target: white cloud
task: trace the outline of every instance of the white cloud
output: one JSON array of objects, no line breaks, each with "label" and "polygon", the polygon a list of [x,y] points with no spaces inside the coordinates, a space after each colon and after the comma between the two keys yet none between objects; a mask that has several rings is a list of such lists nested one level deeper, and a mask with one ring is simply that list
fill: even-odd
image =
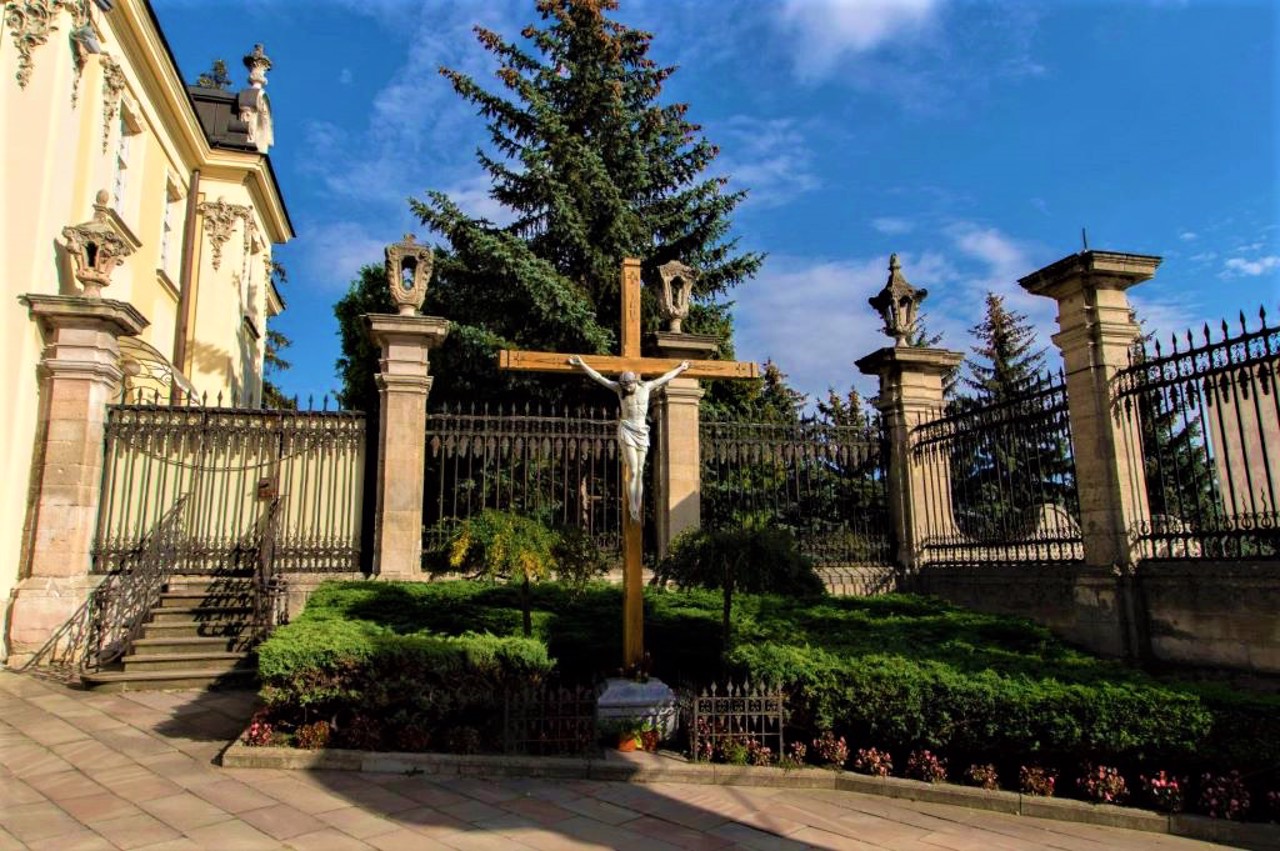
[{"label": "white cloud", "polygon": [[941,4],[938,0],[787,0],[777,14],[782,27],[794,37],[794,63],[801,77],[810,79],[822,77],[832,72],[844,57],[872,52],[888,42],[916,36],[933,24]]},{"label": "white cloud", "polygon": [[1198,233],[1191,231],[1184,231],[1179,234],[1179,240],[1190,242],[1198,239]]},{"label": "white cloud", "polygon": [[914,230],[915,224],[907,219],[895,217],[880,217],[872,220],[870,224],[877,231],[883,234],[892,236],[905,234]]},{"label": "white cloud", "polygon": [[725,155],[712,167],[714,171],[728,175],[732,178],[731,188],[750,190],[749,200],[754,207],[775,207],[784,205],[800,195],[818,187],[821,182],[813,169],[812,154],[806,142],[807,135],[793,119],[771,119],[737,114],[715,130],[715,135],[724,140]]},{"label": "white cloud", "polygon": [[385,245],[400,238],[400,233],[372,233],[364,225],[349,221],[315,224],[299,229],[299,235],[290,249],[292,256],[301,256],[304,275],[290,275],[294,280],[304,280],[321,290],[342,291],[357,275],[361,267],[367,264],[379,264],[383,262]]},{"label": "white cloud", "polygon": [[1274,271],[1280,270],[1280,256],[1274,255],[1268,255],[1252,260],[1239,257],[1232,257],[1225,261],[1223,275],[1228,277],[1239,276],[1246,276],[1255,277]]},{"label": "white cloud", "polygon": [[338,77],[338,82],[343,85],[348,85],[352,83],[353,79],[353,75],[350,68],[342,68]]}]

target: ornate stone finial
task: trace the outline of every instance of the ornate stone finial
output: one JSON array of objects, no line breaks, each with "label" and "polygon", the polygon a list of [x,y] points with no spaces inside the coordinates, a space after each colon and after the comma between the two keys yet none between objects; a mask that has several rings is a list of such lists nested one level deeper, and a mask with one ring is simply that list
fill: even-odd
[{"label": "ornate stone finial", "polygon": [[697,273],[684,263],[674,260],[659,266],[658,271],[662,286],[659,304],[663,317],[668,320],[668,330],[672,333],[682,333],[682,320],[688,316],[691,292]]},{"label": "ornate stone finial", "polygon": [[249,71],[248,83],[251,87],[260,89],[267,84],[266,74],[272,67],[272,63],[269,57],[265,54],[263,44],[257,43],[251,52],[243,57],[243,63]]},{"label": "ornate stone finial", "polygon": [[883,333],[895,339],[895,346],[905,346],[915,328],[919,306],[927,295],[927,290],[914,288],[903,276],[897,253],[892,253],[889,265],[890,274],[884,289],[867,301],[884,319]]},{"label": "ornate stone finial", "polygon": [[417,244],[413,234],[406,234],[401,242],[388,245],[385,251],[387,276],[392,296],[398,307],[400,315],[407,316],[416,315],[424,302],[433,266],[433,252],[426,246]]},{"label": "ornate stone finial", "polygon": [[99,190],[94,205],[94,217],[89,221],[81,224],[64,227],[62,233],[72,260],[75,277],[82,287],[86,297],[100,298],[102,288],[109,285],[113,270],[125,258],[133,253],[133,248],[118,228],[108,206],[110,197],[106,190]]}]

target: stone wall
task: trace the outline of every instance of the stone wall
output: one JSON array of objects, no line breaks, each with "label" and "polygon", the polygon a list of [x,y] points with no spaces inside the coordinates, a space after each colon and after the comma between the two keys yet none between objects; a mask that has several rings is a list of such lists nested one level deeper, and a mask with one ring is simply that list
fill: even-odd
[{"label": "stone wall", "polygon": [[1217,667],[1254,673],[1280,674],[1280,564],[1272,562],[1215,562],[1207,560],[1144,561],[1131,582],[1075,564],[928,567],[910,578],[904,589],[932,595],[981,611],[1026,617],[1042,624],[1067,641],[1109,656],[1129,656],[1167,664]]}]

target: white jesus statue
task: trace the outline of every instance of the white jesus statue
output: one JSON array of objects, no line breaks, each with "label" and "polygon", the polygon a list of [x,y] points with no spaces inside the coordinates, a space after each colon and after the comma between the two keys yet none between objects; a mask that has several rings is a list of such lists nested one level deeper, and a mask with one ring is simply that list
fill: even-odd
[{"label": "white jesus statue", "polygon": [[684,361],[668,373],[649,381],[641,381],[636,372],[626,371],[621,373],[616,382],[606,378],[575,355],[568,358],[569,364],[580,369],[595,381],[617,393],[620,403],[618,438],[624,465],[629,475],[628,493],[629,511],[633,522],[640,522],[643,502],[643,472],[649,446],[649,426],[646,420],[651,391],[665,385],[689,368],[689,361]]}]

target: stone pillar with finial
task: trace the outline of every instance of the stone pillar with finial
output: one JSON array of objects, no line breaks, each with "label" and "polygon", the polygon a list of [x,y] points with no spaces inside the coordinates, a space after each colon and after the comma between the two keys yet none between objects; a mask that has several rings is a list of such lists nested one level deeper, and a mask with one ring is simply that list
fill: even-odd
[{"label": "stone pillar with finial", "polygon": [[385,269],[392,297],[398,306],[399,314],[367,314],[365,318],[371,339],[380,349],[379,371],[376,379],[380,397],[373,572],[384,579],[421,579],[422,530],[426,439],[426,407],[432,381],[429,371],[429,351],[442,343],[449,332],[447,319],[420,315],[432,269],[433,255],[428,247],[417,244],[413,235],[406,235],[402,242],[387,246]]},{"label": "stone pillar with finial", "polygon": [[883,332],[895,342],[855,362],[860,371],[879,378],[879,393],[874,402],[883,417],[887,440],[888,462],[887,489],[899,568],[908,576],[924,566],[924,543],[931,537],[955,532],[950,506],[950,475],[946,459],[915,457],[910,448],[910,434],[916,428],[939,417],[943,414],[945,377],[963,361],[962,353],[913,345],[916,333],[919,305],[927,295],[927,290],[915,288],[905,279],[897,254],[892,254],[886,286],[868,302],[883,317]]},{"label": "stone pillar with finial", "polygon": [[83,289],[80,295],[29,293],[19,297],[41,332],[45,346],[39,368],[40,384],[39,419],[20,575],[11,603],[8,666],[19,666],[27,661],[86,600],[98,580],[91,572],[93,538],[96,530],[104,456],[104,437],[108,405],[118,398],[122,376],[118,338],[138,335],[149,323],[130,303],[101,297],[116,270],[138,247],[118,225],[107,205],[110,196],[103,190],[97,194],[92,220],[63,228],[62,235],[75,279]]},{"label": "stone pillar with finial", "polygon": [[[659,558],[665,556],[673,539],[682,532],[700,526],[701,469],[699,404],[704,392],[696,378],[676,377],[664,388],[656,403],[657,447],[655,470],[655,528]],[[653,344],[663,357],[684,360],[706,360],[717,351],[720,342],[717,336],[685,333],[681,326],[689,311],[690,300],[697,273],[687,265],[673,260],[658,267],[658,306],[668,328],[654,336]]]}]

